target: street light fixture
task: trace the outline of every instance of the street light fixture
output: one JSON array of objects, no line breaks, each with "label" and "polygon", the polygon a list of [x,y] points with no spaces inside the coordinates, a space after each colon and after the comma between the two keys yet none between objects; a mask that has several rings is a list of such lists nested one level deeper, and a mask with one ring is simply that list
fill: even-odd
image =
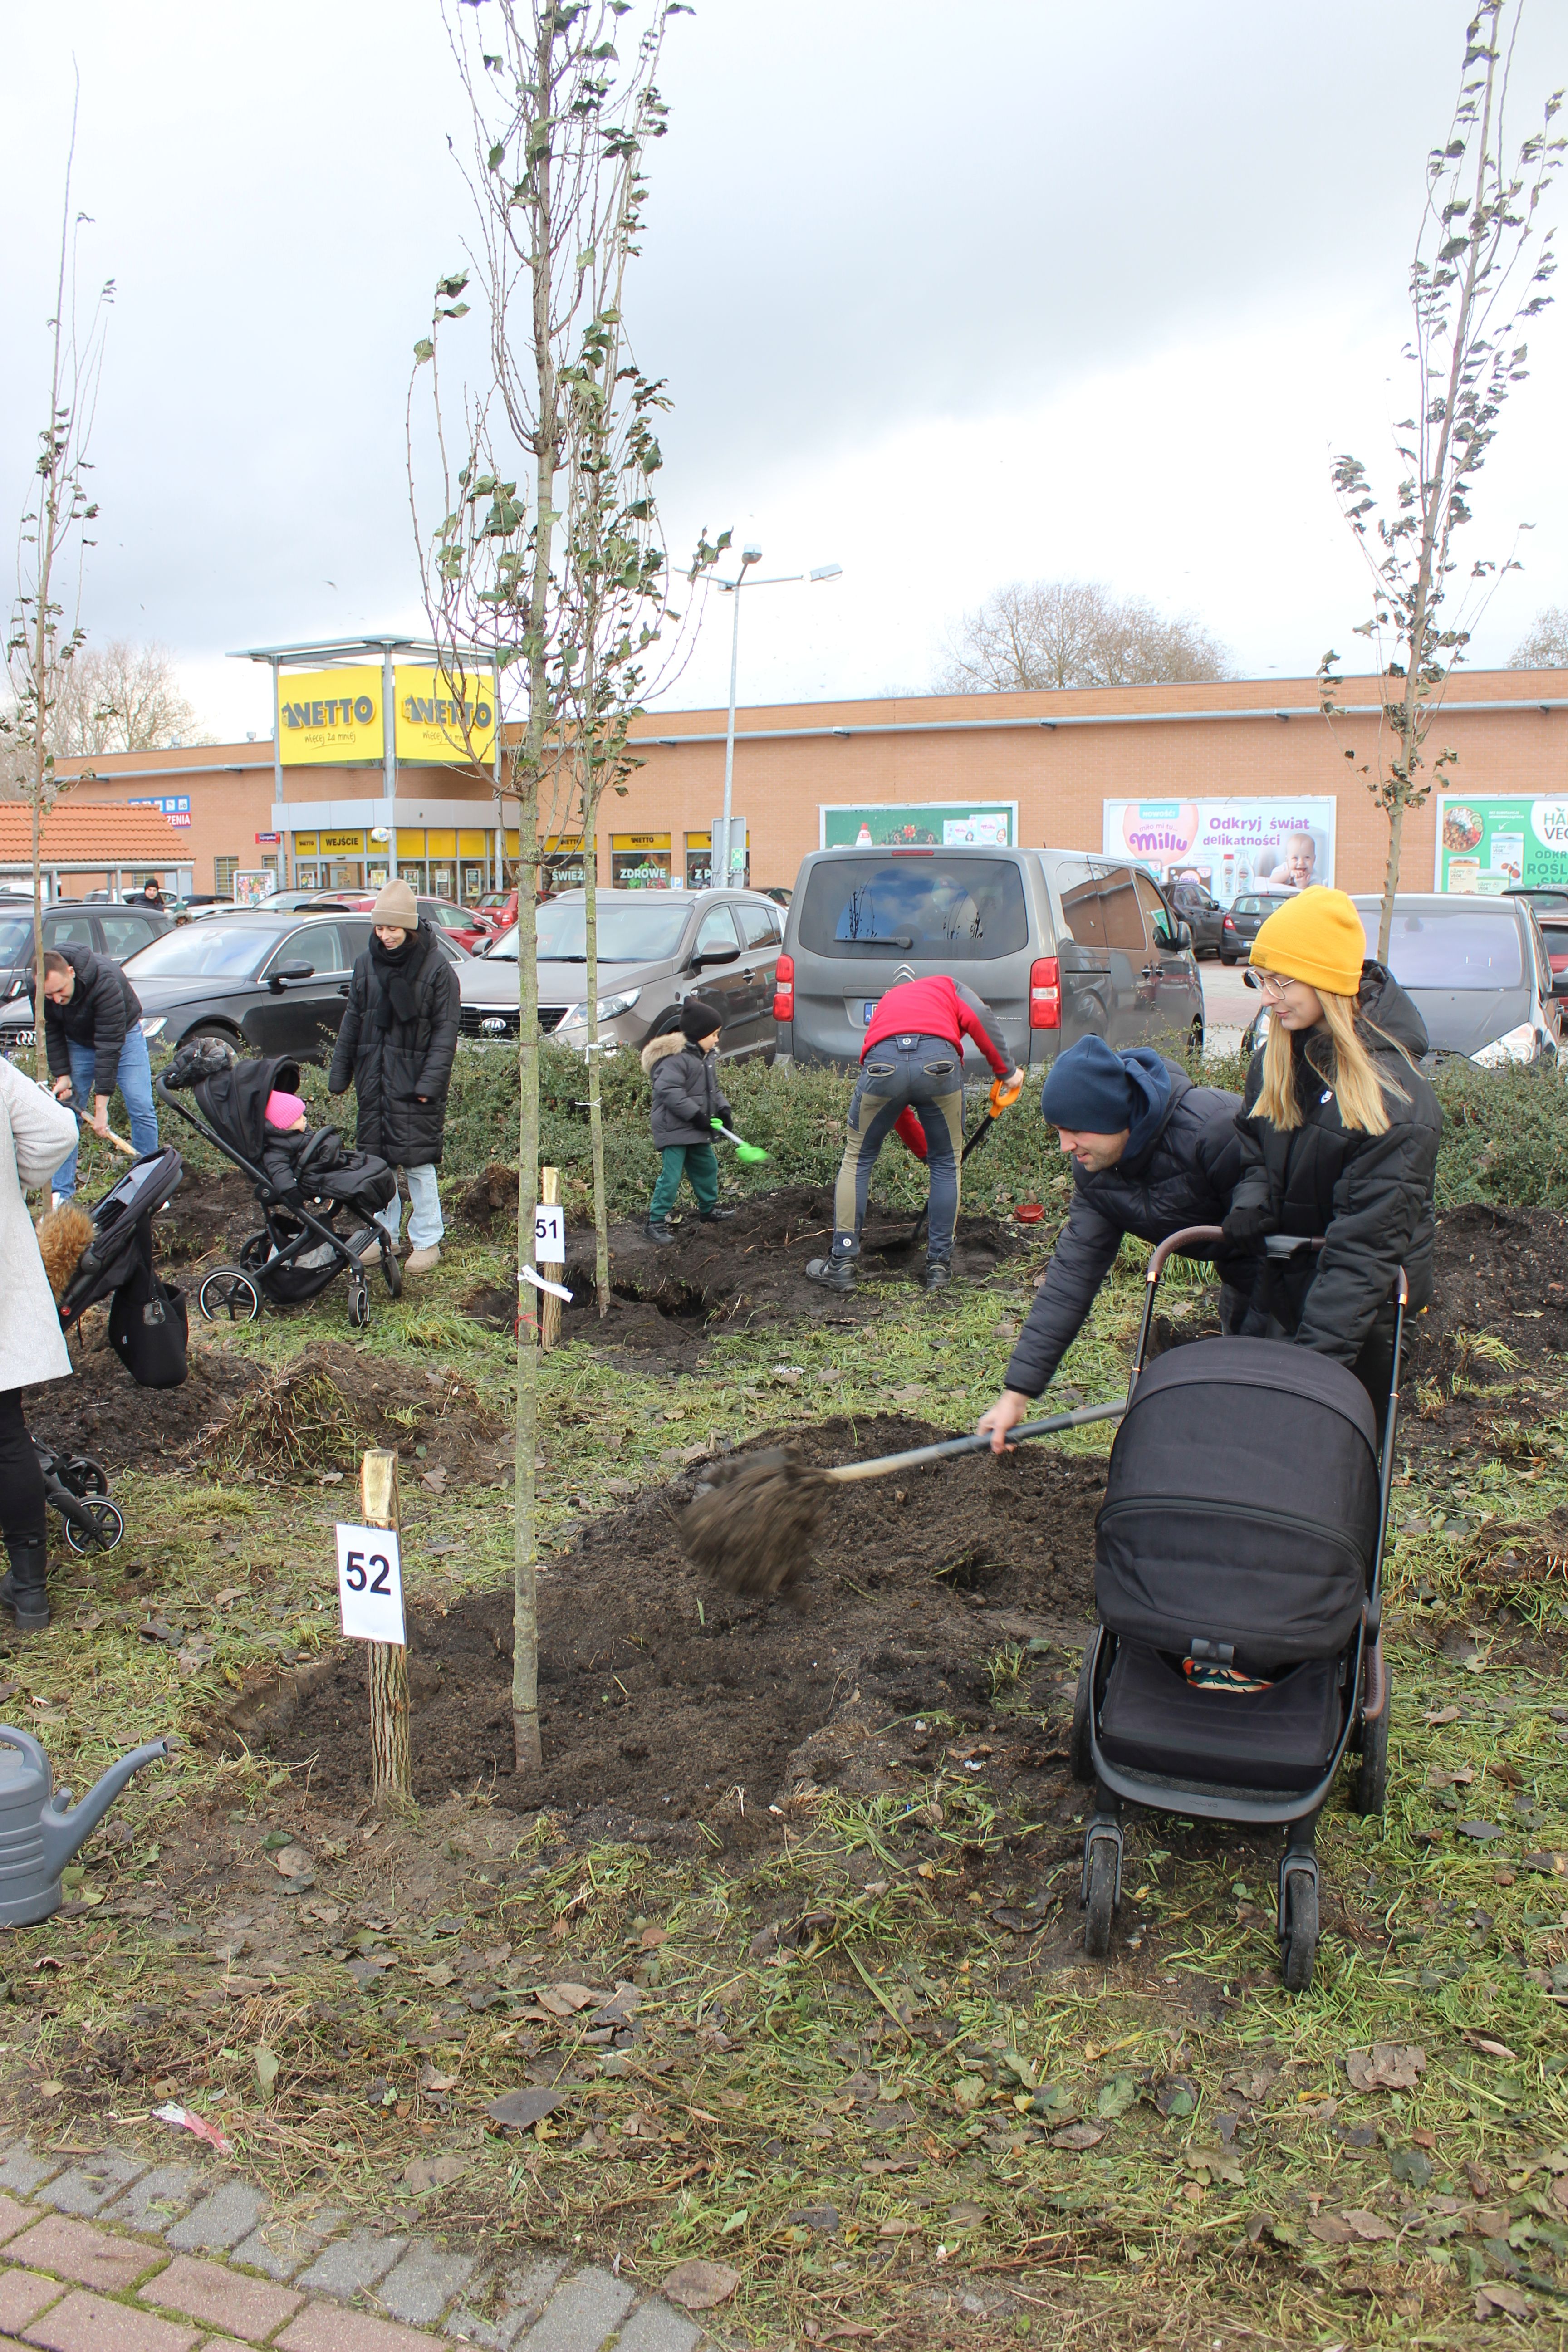
[{"label": "street light fixture", "polygon": [[[732,774],[737,691],[741,593],[749,568],[762,560],[762,549],[749,544],[742,551],[740,572],[734,580],[715,582],[716,587],[733,597],[731,662],[725,752],[722,818],[711,845],[710,866],[710,883],[731,884],[735,864],[731,843]],[[806,573],[776,575],[749,583],[753,588],[766,585],[822,583],[842,576],[842,567],[836,562],[810,569]]]}]

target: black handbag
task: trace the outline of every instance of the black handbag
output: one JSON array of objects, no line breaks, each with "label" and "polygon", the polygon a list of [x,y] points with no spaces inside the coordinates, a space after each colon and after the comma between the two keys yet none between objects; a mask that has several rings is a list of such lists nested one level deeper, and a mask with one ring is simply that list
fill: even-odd
[{"label": "black handbag", "polygon": [[183,1292],[161,1280],[152,1264],[150,1248],[113,1295],[109,1316],[109,1339],[136,1383],[155,1390],[181,1385],[187,1378],[188,1310]]}]

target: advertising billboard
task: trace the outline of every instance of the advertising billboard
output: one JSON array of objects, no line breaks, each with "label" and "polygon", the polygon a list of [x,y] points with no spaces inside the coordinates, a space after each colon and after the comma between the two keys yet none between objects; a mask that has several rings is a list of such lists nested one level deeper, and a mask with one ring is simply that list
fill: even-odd
[{"label": "advertising billboard", "polygon": [[1512,887],[1568,886],[1568,797],[1453,795],[1437,798],[1435,888],[1461,894],[1500,895]]},{"label": "advertising billboard", "polygon": [[1017,845],[1017,803],[957,802],[896,805],[848,804],[819,805],[819,847],[895,847],[977,845]]},{"label": "advertising billboard", "polygon": [[1315,884],[1333,885],[1336,803],[1331,796],[1302,795],[1287,798],[1226,799],[1197,802],[1110,800],[1103,802],[1103,850],[1109,856],[1131,858],[1148,866],[1163,883],[1192,876],[1223,904],[1249,892],[1285,892]]},{"label": "advertising billboard", "polygon": [[492,681],[489,673],[469,675],[462,680],[462,691],[438,669],[399,667],[395,669],[395,751],[399,761],[446,763],[488,762],[493,757],[496,723]]},{"label": "advertising billboard", "polygon": [[280,675],[279,680],[279,745],[282,765],[316,764],[382,760],[384,753],[382,678],[378,668],[367,667]]}]

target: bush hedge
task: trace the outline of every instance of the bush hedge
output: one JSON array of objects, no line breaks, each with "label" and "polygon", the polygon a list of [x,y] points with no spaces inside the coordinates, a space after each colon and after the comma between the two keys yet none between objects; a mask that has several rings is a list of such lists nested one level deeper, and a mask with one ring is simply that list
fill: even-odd
[{"label": "bush hedge", "polygon": [[[1568,1205],[1568,1086],[1553,1072],[1513,1068],[1492,1072],[1457,1060],[1442,1066],[1434,1080],[1446,1114],[1436,1189],[1440,1211],[1471,1200],[1507,1205]],[[721,1142],[722,1177],[731,1192],[749,1195],[784,1183],[829,1184],[839,1164],[851,1076],[836,1071],[768,1066],[758,1059],[725,1070],[738,1132],[769,1150],[767,1165],[745,1170]],[[461,1047],[448,1101],[444,1176],[466,1180],[497,1160],[515,1165],[517,1107],[516,1048],[500,1043]],[[964,1197],[969,1207],[1005,1210],[1027,1199],[1064,1209],[1069,1186],[1053,1131],[1043,1125],[1032,1086],[965,1171]],[[647,1124],[648,1087],[636,1055],[620,1051],[602,1066],[606,1177],[612,1219],[643,1213],[659,1166]],[[574,1219],[591,1213],[591,1168],[585,1071],[580,1056],[548,1041],[542,1049],[541,1094],[542,1160],[562,1171],[563,1199]],[[924,1172],[896,1142],[883,1150],[874,1181],[878,1201],[914,1214],[926,1197]],[[323,1070],[308,1067],[301,1084],[313,1120],[340,1124],[353,1140],[353,1097],[328,1098]],[[1204,1080],[1239,1090],[1246,1070],[1239,1056],[1207,1063]],[[198,1171],[222,1165],[208,1149],[184,1131],[169,1135]],[[984,1092],[976,1088],[969,1101],[970,1128],[981,1114]]]}]

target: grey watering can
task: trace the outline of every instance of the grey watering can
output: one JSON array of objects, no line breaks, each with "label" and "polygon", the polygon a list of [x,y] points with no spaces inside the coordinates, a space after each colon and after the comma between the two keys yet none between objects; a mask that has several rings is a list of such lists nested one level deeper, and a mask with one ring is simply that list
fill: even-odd
[{"label": "grey watering can", "polygon": [[0,1724],[0,1926],[25,1926],[43,1921],[59,1907],[62,1898],[60,1873],[136,1770],[169,1753],[164,1740],[156,1740],[134,1749],[112,1766],[78,1806],[70,1807],[68,1789],[53,1791],[51,1763],[42,1747],[25,1731]]}]

